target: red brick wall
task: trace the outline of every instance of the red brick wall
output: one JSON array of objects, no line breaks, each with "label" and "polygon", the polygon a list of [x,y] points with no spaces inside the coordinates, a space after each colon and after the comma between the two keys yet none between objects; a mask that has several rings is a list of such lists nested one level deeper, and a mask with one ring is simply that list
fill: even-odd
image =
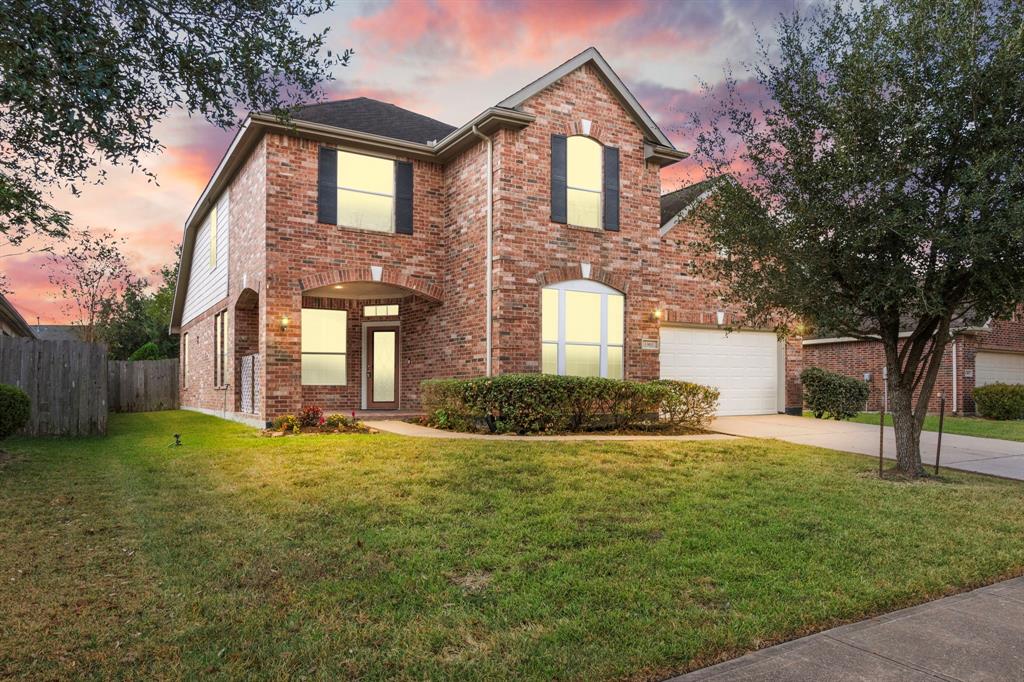
[{"label": "red brick wall", "polygon": [[[883,348],[879,342],[858,341],[839,343],[811,344],[803,347],[804,363],[806,367],[818,367],[862,380],[865,372],[871,372],[870,390],[867,408],[871,412],[881,409],[884,394],[883,371],[885,361]],[[970,414],[974,412],[973,394],[974,382],[973,376],[974,356],[977,349],[978,337],[972,334],[961,334],[956,336],[957,370],[956,406],[957,412]],[[946,349],[933,392],[929,401],[929,411],[937,412],[939,408],[939,393],[945,394],[947,411],[952,411],[954,395],[952,361],[955,344],[949,344]]]}]

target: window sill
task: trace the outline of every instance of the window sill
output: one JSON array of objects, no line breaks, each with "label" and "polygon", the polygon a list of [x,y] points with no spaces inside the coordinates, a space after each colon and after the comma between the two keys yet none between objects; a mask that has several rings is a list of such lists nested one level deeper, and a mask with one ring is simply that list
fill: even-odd
[{"label": "window sill", "polygon": [[564,228],[565,227],[569,229],[587,232],[598,233],[603,233],[607,231],[604,228],[600,227],[591,227],[578,225],[568,224],[564,224]]},{"label": "window sill", "polygon": [[398,233],[393,229],[386,231],[379,230],[368,228],[338,224],[334,225],[326,223],[320,223],[318,224],[337,228],[343,230],[363,233],[378,234],[388,236],[410,236]]}]

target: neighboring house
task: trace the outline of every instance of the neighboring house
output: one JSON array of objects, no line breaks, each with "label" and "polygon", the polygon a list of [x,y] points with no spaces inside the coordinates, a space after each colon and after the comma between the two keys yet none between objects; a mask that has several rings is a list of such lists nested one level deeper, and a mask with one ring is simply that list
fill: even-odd
[{"label": "neighboring house", "polygon": [[6,297],[0,294],[0,336],[35,338],[35,334],[18,311]]},{"label": "neighboring house", "polygon": [[[992,320],[981,326],[964,326],[956,330],[946,350],[929,406],[929,411],[938,412],[940,392],[946,399],[946,409],[951,412],[973,414],[975,410],[973,392],[975,387],[998,382],[1024,384],[1024,307],[1008,320]],[[884,371],[884,352],[880,343],[832,337],[803,339],[804,364],[808,367],[815,366],[869,381],[870,389],[867,410],[880,410],[885,400]]]},{"label": "neighboring house", "polygon": [[64,324],[66,325],[36,325],[33,327],[36,337],[43,340],[60,341],[84,341],[84,336],[85,328],[79,325]]},{"label": "neighboring house", "polygon": [[539,371],[637,379],[686,378],[722,385],[724,413],[774,412],[802,405],[798,384],[785,378],[799,373],[800,342],[779,343],[769,331],[722,332],[740,321],[719,303],[714,287],[691,272],[686,219],[664,229],[659,170],[685,157],[662,132],[596,50],[590,48],[457,128],[390,104],[362,98],[303,107],[287,125],[264,113],[249,115],[187,220],[170,330],[181,334],[181,406],[259,422],[315,404],[328,411],[418,409],[422,379]]}]

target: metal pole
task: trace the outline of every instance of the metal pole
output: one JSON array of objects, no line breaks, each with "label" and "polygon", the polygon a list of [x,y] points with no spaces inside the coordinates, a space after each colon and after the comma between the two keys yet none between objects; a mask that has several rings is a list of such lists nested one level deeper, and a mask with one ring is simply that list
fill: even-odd
[{"label": "metal pole", "polygon": [[935,467],[935,475],[938,476],[942,439],[943,426],[944,420],[945,398],[943,393],[939,393],[940,407],[938,433],[936,454]]},{"label": "metal pole", "polygon": [[878,469],[879,477],[883,478],[883,463],[884,441],[884,432],[886,408],[884,402],[880,414],[879,446],[879,456]]}]

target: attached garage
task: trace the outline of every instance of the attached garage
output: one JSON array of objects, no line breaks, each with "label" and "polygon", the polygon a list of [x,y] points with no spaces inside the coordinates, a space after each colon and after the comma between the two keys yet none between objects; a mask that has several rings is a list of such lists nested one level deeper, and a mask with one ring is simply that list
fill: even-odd
[{"label": "attached garage", "polygon": [[736,331],[727,334],[723,330],[662,326],[660,338],[660,372],[662,378],[688,381],[716,387],[721,391],[718,415],[775,414],[784,401],[780,396],[780,344],[774,332]]},{"label": "attached garage", "polygon": [[979,351],[975,358],[976,386],[982,386],[994,383],[1024,384],[1024,353],[996,352]]}]

